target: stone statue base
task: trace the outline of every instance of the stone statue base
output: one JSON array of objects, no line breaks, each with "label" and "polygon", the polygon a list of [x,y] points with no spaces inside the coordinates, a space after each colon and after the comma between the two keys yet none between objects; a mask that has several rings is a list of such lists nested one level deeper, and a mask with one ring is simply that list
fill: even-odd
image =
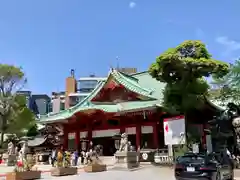
[{"label": "stone statue base", "polygon": [[85,166],[84,167],[84,171],[87,172],[102,172],[107,170],[107,168],[106,164],[92,163],[94,164],[89,164]]},{"label": "stone statue base", "polygon": [[93,156],[91,159],[93,161],[91,162],[84,167],[84,171],[87,172],[99,172],[106,171],[107,169],[107,168],[106,164],[103,164],[101,160],[96,157]]},{"label": "stone statue base", "polygon": [[8,155],[7,164],[7,166],[15,166],[17,158],[17,156],[15,155]]},{"label": "stone statue base", "polygon": [[138,154],[137,152],[119,152],[117,151],[114,156],[116,161],[113,169],[120,170],[131,170],[135,169],[139,167]]}]

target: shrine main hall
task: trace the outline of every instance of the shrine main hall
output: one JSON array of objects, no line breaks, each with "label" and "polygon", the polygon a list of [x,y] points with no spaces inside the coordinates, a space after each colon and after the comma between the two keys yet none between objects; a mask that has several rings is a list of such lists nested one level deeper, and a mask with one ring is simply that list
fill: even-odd
[{"label": "shrine main hall", "polygon": [[[165,84],[160,82],[153,78],[151,76],[148,72],[141,72],[130,75],[111,69],[106,80],[101,81],[93,91],[84,99],[74,106],[54,114],[52,113],[41,117],[39,123],[46,125],[61,127],[63,132],[63,139],[62,144],[65,149],[82,149],[81,141],[87,141],[92,142],[93,145],[103,145],[103,155],[110,155],[114,154],[116,150],[115,146],[114,135],[127,132],[129,140],[136,149],[148,148],[151,149],[164,148],[164,140],[163,119],[172,116],[169,114],[164,112],[161,106],[163,96],[162,91],[164,90]],[[216,107],[210,103],[204,110],[207,113],[195,112],[194,121],[200,127],[204,128],[204,123],[201,122],[203,118],[208,119]],[[209,117],[202,117],[202,114],[207,114]]]}]

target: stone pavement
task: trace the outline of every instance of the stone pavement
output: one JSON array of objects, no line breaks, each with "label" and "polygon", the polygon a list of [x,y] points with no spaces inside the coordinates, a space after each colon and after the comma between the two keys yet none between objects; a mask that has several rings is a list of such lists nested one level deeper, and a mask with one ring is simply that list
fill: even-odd
[{"label": "stone pavement", "polygon": [[[10,165],[10,167],[3,164],[0,164],[0,176],[1,176],[6,173],[8,172],[12,172],[14,168],[15,167],[11,167]],[[100,157],[100,158],[104,164],[106,164],[108,167],[113,165],[114,164],[114,160],[113,157]],[[38,169],[39,170],[44,172],[49,171],[50,171],[51,167],[52,169],[51,165],[37,165]],[[83,166],[84,165],[80,165],[79,167],[78,165],[78,168],[82,168]]]},{"label": "stone pavement", "polygon": [[[49,179],[64,180],[69,180],[71,177],[71,180],[77,180],[80,178],[86,180],[97,180],[95,179],[102,180],[107,180],[105,179],[114,180],[124,180],[128,179],[135,180],[146,180],[147,178],[151,178],[151,180],[156,180],[163,179],[170,180],[174,180],[173,173],[171,169],[167,168],[163,168],[148,166],[136,171],[119,171],[111,170],[111,169],[105,172],[93,173],[89,173],[81,172],[80,171],[78,175],[71,176],[53,177],[48,173],[42,173],[42,179],[51,180]],[[0,180],[5,180],[5,177],[0,177]]]},{"label": "stone pavement", "polygon": [[[145,164],[141,165],[143,168],[139,170],[130,172],[131,171],[119,171],[111,170],[112,166],[114,163],[113,157],[101,157],[100,159],[102,160],[104,164],[107,164],[108,168],[108,172],[94,173],[85,173],[81,168],[84,166],[79,166],[80,170],[79,169],[79,174],[74,176],[56,177],[51,177],[50,173],[49,172],[52,167],[50,166],[52,165],[38,165],[38,169],[44,172],[42,174],[42,179],[52,179],[67,180],[71,177],[71,180],[79,179],[79,176],[85,180],[96,180],[98,177],[98,180],[103,180],[107,179],[116,180],[123,180],[127,179],[138,180],[144,180],[148,178],[148,176],[152,180],[159,180],[159,178],[164,179],[170,180],[174,180],[173,171],[173,169],[165,167],[157,167],[150,165]],[[15,167],[8,167],[5,165],[0,165],[0,180],[5,180],[5,176],[3,175],[8,172],[12,172],[14,168]],[[240,180],[240,168],[239,170],[235,170],[235,180]]]},{"label": "stone pavement", "polygon": [[[148,178],[152,180],[166,179],[167,180],[175,180],[173,172],[173,169],[169,168],[158,167],[150,166],[144,166],[144,167],[138,170],[134,171],[121,171],[111,170],[111,168],[108,168],[108,171],[104,172],[94,173],[86,173],[82,171],[80,171],[78,175],[71,176],[53,177],[51,176],[49,172],[45,173],[42,173],[42,179],[51,180],[51,179],[60,180],[69,180],[71,177],[71,180],[77,180],[80,178],[86,180],[97,180],[95,179],[102,180],[107,180],[105,179],[114,180],[124,180],[128,179],[135,180],[145,180]],[[5,180],[5,177],[0,177],[0,180]],[[235,180],[240,180],[240,178],[235,178]]]}]

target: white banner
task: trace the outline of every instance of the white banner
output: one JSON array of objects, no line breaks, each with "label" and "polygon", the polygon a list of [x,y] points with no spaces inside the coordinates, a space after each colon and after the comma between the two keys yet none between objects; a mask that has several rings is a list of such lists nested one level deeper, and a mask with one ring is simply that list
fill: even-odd
[{"label": "white banner", "polygon": [[180,117],[176,117],[164,119],[164,124],[163,122],[164,130],[164,137],[165,145],[170,145],[185,144],[186,140],[185,133],[185,120],[184,116],[178,116]]},{"label": "white banner", "polygon": [[94,138],[99,137],[111,137],[115,135],[120,133],[120,129],[111,129],[107,130],[95,130],[92,132],[92,136],[93,138],[96,137]]}]

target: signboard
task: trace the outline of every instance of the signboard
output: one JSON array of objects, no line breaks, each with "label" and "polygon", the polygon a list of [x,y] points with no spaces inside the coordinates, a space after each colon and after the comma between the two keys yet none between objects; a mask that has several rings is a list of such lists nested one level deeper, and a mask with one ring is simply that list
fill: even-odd
[{"label": "signboard", "polygon": [[179,116],[177,117],[176,117],[164,119],[163,127],[164,129],[164,137],[165,145],[170,145],[185,144],[186,140],[185,133],[185,117],[183,116]]},{"label": "signboard", "polygon": [[199,145],[198,144],[194,144],[193,143],[192,148],[193,153],[197,153],[195,154],[199,153]]},{"label": "signboard", "polygon": [[206,135],[206,140],[207,152],[210,153],[212,152],[212,140],[211,135]]}]

